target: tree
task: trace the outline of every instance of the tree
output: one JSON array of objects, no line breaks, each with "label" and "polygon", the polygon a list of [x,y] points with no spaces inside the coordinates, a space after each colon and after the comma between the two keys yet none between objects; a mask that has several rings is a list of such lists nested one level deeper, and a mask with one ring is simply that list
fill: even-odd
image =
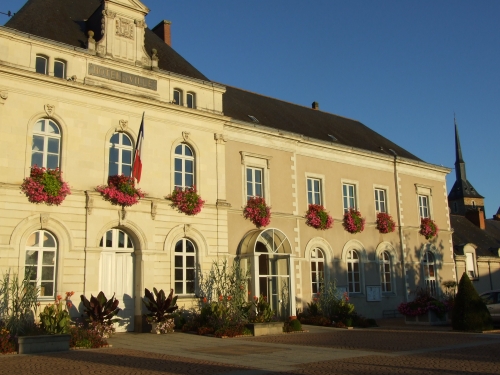
[{"label": "tree", "polygon": [[452,315],[452,326],[454,330],[473,331],[480,331],[492,329],[492,320],[489,312],[483,300],[482,301],[465,271],[460,280],[458,287],[458,292],[455,299]]}]

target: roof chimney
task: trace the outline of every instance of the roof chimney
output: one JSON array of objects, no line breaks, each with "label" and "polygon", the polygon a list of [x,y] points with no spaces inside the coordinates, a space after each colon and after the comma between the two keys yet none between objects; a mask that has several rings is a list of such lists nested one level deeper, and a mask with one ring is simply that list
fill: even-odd
[{"label": "roof chimney", "polygon": [[163,20],[151,30],[162,39],[167,45],[171,46],[171,21],[165,20]]},{"label": "roof chimney", "polygon": [[485,212],[480,209],[471,209],[466,212],[466,218],[479,228],[484,230],[485,228],[485,217],[484,213]]},{"label": "roof chimney", "polygon": [[312,103],[312,109],[317,110],[319,110],[319,103],[315,101]]}]

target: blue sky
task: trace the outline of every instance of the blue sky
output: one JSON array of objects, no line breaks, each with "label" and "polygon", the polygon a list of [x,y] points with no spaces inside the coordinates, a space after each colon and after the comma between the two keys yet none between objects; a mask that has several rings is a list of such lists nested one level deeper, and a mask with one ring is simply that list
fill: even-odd
[{"label": "blue sky", "polygon": [[[164,19],[172,21],[172,47],[212,80],[306,106],[317,100],[321,110],[358,120],[428,162],[453,168],[455,159],[453,117],[455,112],[459,129],[468,179],[486,199],[486,214],[490,219],[500,206],[500,31],[498,20],[500,16],[500,1],[464,1],[456,0],[426,1],[387,0],[383,1],[287,0],[261,0],[245,1],[223,0],[188,0],[179,2],[160,0],[143,0],[151,11],[146,20],[151,28]],[[0,0],[0,11],[17,11],[25,1]],[[448,191],[456,180],[453,169],[447,179]],[[0,15],[0,25],[8,18]]]}]

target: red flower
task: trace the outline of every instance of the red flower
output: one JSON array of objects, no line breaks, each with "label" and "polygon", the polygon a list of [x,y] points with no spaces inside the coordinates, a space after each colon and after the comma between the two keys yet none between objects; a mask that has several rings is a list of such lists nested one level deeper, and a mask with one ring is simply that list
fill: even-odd
[{"label": "red flower", "polygon": [[431,239],[437,235],[439,231],[439,229],[435,222],[429,218],[422,218],[421,221],[420,229],[419,233],[424,236],[427,240]]},{"label": "red flower", "polygon": [[144,198],[146,194],[138,188],[135,188],[134,178],[123,175],[116,175],[108,177],[108,185],[104,185],[96,187],[95,190],[101,193],[105,200],[109,201],[114,205],[118,205],[123,207],[127,207],[137,204],[140,198]]},{"label": "red flower", "polygon": [[305,216],[306,220],[306,225],[310,226],[317,229],[324,230],[331,228],[333,224],[333,220],[331,216],[327,213],[322,205],[310,204],[307,211]]},{"label": "red flower", "polygon": [[207,301],[208,301],[206,297],[203,298],[203,303],[207,303]]},{"label": "red flower", "polygon": [[28,198],[31,203],[45,203],[49,205],[60,205],[64,200],[66,196],[72,194],[67,183],[62,180],[62,173],[58,168],[53,169],[40,168],[36,165],[32,167],[31,166],[30,177],[24,179],[20,189]]},{"label": "red flower", "polygon": [[222,301],[223,300],[223,296],[221,294],[219,297],[219,301]]},{"label": "red flower", "polygon": [[174,189],[173,193],[166,197],[166,199],[172,201],[172,207],[177,208],[179,212],[182,212],[188,215],[195,215],[201,212],[201,210],[205,202],[201,198],[197,193],[195,185],[192,187],[187,187],[184,189],[178,187]]},{"label": "red flower", "polygon": [[350,208],[344,215],[343,222],[343,226],[346,231],[353,234],[361,232],[364,230],[365,220],[361,215],[360,212],[353,208]]},{"label": "red flower", "polygon": [[265,199],[261,197],[251,197],[248,201],[243,211],[243,215],[245,219],[251,220],[253,224],[259,228],[269,225],[271,216],[270,207],[266,205]]},{"label": "red flower", "polygon": [[377,214],[377,229],[378,229],[380,233],[387,233],[394,232],[396,226],[395,223],[390,215],[386,213],[381,212]]}]

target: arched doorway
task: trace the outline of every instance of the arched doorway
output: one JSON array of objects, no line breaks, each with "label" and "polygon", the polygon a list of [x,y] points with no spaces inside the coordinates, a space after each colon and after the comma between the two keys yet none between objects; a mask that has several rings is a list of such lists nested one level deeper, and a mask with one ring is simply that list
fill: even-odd
[{"label": "arched doorway", "polygon": [[245,262],[251,271],[251,279],[249,284],[250,298],[261,295],[265,297],[270,304],[272,309],[276,311],[279,317],[286,318],[292,314],[290,313],[295,311],[295,303],[293,281],[293,269],[291,261],[291,245],[286,235],[278,229],[271,228],[264,230],[254,230],[248,233],[243,239],[240,245],[239,254],[243,262]]},{"label": "arched doorway", "polygon": [[102,238],[100,244],[101,249],[100,266],[100,288],[109,300],[113,295],[120,301],[118,307],[121,309],[118,315],[120,321],[114,324],[117,332],[134,331],[134,246],[131,238],[124,231],[114,228],[107,231]]}]

